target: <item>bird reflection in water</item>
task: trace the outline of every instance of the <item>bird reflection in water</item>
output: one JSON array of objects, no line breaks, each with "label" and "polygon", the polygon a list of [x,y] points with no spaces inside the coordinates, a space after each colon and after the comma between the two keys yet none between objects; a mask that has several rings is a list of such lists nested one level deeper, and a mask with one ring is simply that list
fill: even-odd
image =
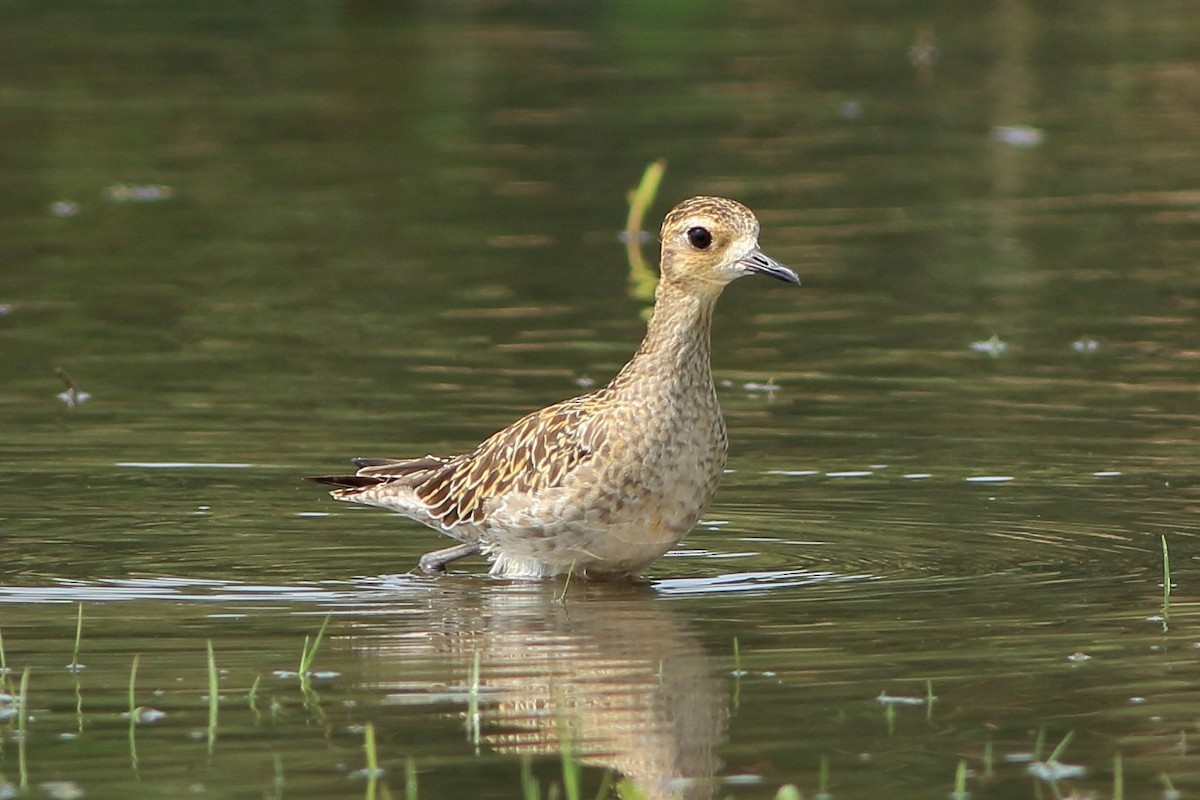
[{"label": "bird reflection in water", "polygon": [[476,578],[422,584],[429,617],[413,617],[423,636],[408,626],[392,635],[355,637],[353,645],[367,661],[370,686],[391,692],[387,699],[400,706],[452,700],[468,704],[469,686],[448,697],[444,681],[415,684],[410,680],[414,660],[448,662],[454,675],[470,675],[478,657],[479,740],[499,753],[535,756],[561,753],[565,748],[577,753],[585,764],[610,769],[636,784],[646,798],[702,800],[713,796],[720,764],[716,751],[725,734],[727,694],[724,685],[695,635],[664,599],[647,586],[596,584],[571,586],[563,598],[560,586],[524,583],[480,585]]}]

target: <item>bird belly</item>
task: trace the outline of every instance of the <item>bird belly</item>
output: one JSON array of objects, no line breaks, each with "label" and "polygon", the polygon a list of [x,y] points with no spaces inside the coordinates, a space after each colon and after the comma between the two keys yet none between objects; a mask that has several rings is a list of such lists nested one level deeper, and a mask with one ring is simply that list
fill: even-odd
[{"label": "bird belly", "polygon": [[637,575],[687,535],[716,491],[723,470],[724,440],[707,447],[677,451],[670,465],[658,463],[659,459],[642,459],[618,469],[609,461],[607,470],[590,467],[579,470],[566,485],[534,493],[502,497],[490,508],[479,538],[493,561],[492,574],[507,577],[543,577],[570,572],[617,576]]}]

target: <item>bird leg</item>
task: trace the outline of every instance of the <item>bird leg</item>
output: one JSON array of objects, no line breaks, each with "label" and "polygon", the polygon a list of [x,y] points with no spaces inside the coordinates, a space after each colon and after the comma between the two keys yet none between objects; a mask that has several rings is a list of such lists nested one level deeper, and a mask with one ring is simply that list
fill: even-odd
[{"label": "bird leg", "polygon": [[419,568],[427,574],[436,575],[445,573],[447,564],[455,560],[480,553],[480,547],[474,543],[461,543],[456,545],[424,554],[419,561]]}]

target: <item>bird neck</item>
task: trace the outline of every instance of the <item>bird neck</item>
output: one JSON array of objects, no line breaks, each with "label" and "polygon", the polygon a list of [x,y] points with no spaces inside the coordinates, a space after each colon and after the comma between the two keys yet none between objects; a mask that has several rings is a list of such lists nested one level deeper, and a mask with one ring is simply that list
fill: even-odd
[{"label": "bird neck", "polygon": [[659,385],[673,384],[679,387],[698,387],[712,390],[710,330],[716,297],[698,296],[668,282],[660,282],[656,291],[656,301],[646,334],[637,352],[609,386],[616,389],[650,380]]}]

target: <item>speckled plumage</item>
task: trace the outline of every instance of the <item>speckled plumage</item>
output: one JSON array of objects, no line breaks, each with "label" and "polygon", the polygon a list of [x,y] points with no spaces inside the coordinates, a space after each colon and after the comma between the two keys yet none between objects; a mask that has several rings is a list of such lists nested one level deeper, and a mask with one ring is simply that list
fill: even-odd
[{"label": "speckled plumage", "polygon": [[336,499],[389,508],[450,536],[460,543],[424,556],[420,565],[428,572],[440,572],[449,561],[481,552],[492,561],[492,574],[508,577],[543,577],[569,572],[582,575],[628,576],[638,574],[688,533],[713,495],[723,472],[727,446],[726,431],[710,372],[710,332],[713,307],[725,286],[738,277],[755,272],[798,284],[795,274],[758,250],[758,221],[747,207],[725,198],[697,197],[682,202],[668,213],[661,228],[661,276],[647,333],[636,354],[606,387],[535,411],[485,440],[471,452],[451,457],[427,456],[410,460],[356,459],[357,474],[312,479],[341,487],[331,493]]}]

